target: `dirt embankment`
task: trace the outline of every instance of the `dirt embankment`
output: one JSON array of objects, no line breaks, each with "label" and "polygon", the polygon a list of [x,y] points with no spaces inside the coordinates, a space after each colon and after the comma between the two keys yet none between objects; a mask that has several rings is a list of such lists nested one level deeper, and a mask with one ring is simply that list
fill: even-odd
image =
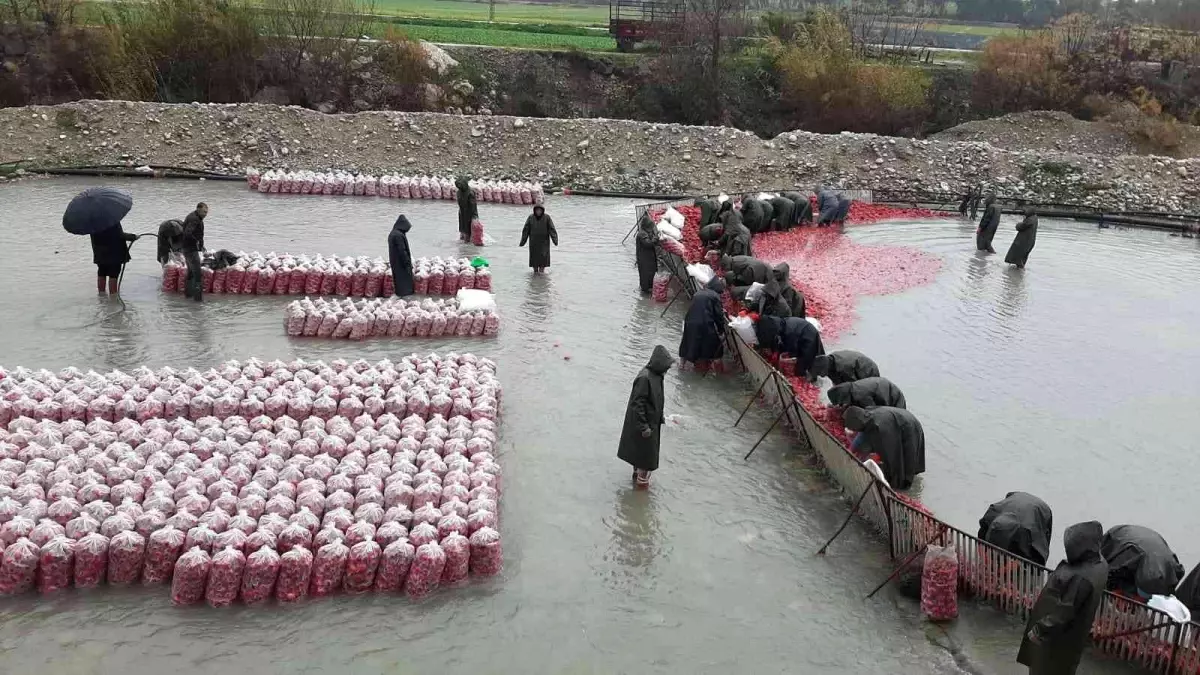
[{"label": "dirt embankment", "polygon": [[[1118,155],[1137,154],[1156,154],[1156,149],[1136,133],[1137,112],[1135,108],[1130,115],[1123,116],[1116,113],[1098,121],[1083,121],[1061,111],[1039,111],[1011,114],[991,119],[968,122],[935,134],[931,138],[944,141],[970,141],[985,142],[997,147],[1011,150],[1072,152],[1114,157]],[[1178,158],[1200,156],[1200,129],[1186,124],[1179,124],[1180,143],[1169,154]]]},{"label": "dirt embankment", "polygon": [[598,190],[668,193],[817,186],[910,188],[937,191],[964,191],[968,186],[979,185],[1003,195],[1034,200],[1082,202],[1106,208],[1200,210],[1200,159],[1078,154],[1074,148],[1013,150],[982,142],[954,142],[843,134],[786,133],[768,141],[732,128],[668,125],[604,119],[551,119],[386,112],[327,115],[301,108],[256,104],[216,105],[85,101],[57,106],[0,109],[0,163],[24,160],[34,167],[111,164],[159,164],[239,173],[248,167],[292,169],[338,169],[409,174],[467,174],[478,177],[536,179],[549,185]]}]

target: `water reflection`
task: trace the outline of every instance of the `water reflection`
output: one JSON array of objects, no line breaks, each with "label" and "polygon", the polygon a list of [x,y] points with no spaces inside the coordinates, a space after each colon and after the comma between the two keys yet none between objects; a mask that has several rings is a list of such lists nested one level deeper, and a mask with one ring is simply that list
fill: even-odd
[{"label": "water reflection", "polygon": [[1024,271],[1011,266],[1006,265],[1002,279],[1001,291],[996,306],[996,313],[1000,316],[1007,319],[1016,319],[1020,317],[1027,298]]},{"label": "water reflection", "polygon": [[654,498],[654,489],[634,489],[631,479],[628,484],[621,487],[617,492],[614,517],[610,521],[611,535],[607,558],[629,569],[624,571],[629,577],[644,578],[637,570],[641,568],[648,568],[662,552],[662,534],[659,523],[657,507]]}]

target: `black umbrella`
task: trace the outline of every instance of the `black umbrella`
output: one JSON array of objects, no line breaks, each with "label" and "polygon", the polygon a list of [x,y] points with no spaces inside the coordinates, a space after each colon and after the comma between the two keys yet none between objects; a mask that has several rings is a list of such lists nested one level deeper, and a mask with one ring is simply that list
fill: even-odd
[{"label": "black umbrella", "polygon": [[64,213],[62,222],[65,230],[73,234],[88,235],[105,231],[119,224],[132,208],[133,204],[132,194],[123,190],[107,187],[96,187],[87,189],[72,199]]}]

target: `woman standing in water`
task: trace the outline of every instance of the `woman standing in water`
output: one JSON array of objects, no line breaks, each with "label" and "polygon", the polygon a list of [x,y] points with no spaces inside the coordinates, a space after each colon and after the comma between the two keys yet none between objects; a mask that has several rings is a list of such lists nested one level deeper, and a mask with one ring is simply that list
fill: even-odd
[{"label": "woman standing in water", "polygon": [[478,212],[477,199],[471,188],[467,177],[456,178],[456,194],[459,211],[458,226],[460,241],[469,242],[471,238],[471,231],[472,221],[478,218]]},{"label": "woman standing in water", "polygon": [[529,216],[524,226],[519,246],[523,247],[529,242],[529,266],[534,269],[535,274],[542,274],[550,264],[550,242],[553,241],[554,245],[558,247],[558,238],[554,223],[551,217],[546,214],[543,206],[539,204],[534,206],[533,214]]},{"label": "woman standing in water", "polygon": [[1024,269],[1029,256],[1035,245],[1038,226],[1038,218],[1033,208],[1026,208],[1024,218],[1016,227],[1017,233],[1006,255],[1005,262],[1014,265],[1020,269]]}]

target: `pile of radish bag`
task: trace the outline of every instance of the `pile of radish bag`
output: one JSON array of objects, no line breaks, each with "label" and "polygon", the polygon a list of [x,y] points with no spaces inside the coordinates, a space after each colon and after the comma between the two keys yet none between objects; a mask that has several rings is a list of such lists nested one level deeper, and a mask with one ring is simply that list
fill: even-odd
[{"label": "pile of radish bag", "polygon": [[56,391],[72,391],[76,383],[154,392],[192,390],[195,399],[230,388],[269,391],[267,410],[247,417],[237,407],[197,411],[172,418],[105,415],[6,419],[0,430],[0,594],[129,584],[170,585],[173,603],[224,606],[234,603],[289,602],[335,593],[402,592],[415,599],[474,575],[497,575],[503,556],[497,522],[502,472],[495,455],[500,389],[493,362],[467,354],[408,356],[397,362],[230,362],[204,373],[140,370],[133,375],[15,370],[0,379],[6,403],[14,392],[53,399]]},{"label": "pile of radish bag", "polygon": [[[390,297],[394,295],[394,285],[389,262],[380,258],[295,255],[271,252],[263,254],[256,251],[251,253],[239,252],[237,263],[221,270],[203,269],[203,293],[258,295],[317,295],[355,297]],[[455,295],[460,288],[490,290],[492,286],[491,273],[487,267],[474,268],[468,258],[444,258],[440,257],[420,257],[414,261],[414,280],[419,294],[440,295]],[[172,260],[163,267],[162,290],[166,292],[183,292],[185,288],[186,268],[180,260]]]},{"label": "pile of radish bag", "polygon": [[291,302],[286,308],[284,325],[289,337],[320,337],[359,340],[375,337],[434,337],[451,336],[492,337],[498,335],[500,320],[494,309],[464,311],[457,299],[425,299],[421,301],[396,298],[361,300],[315,298],[307,298]]},{"label": "pile of radish bag", "polygon": [[[338,171],[326,173],[301,170],[296,172],[268,170],[262,173],[251,168],[246,175],[248,188],[261,193],[284,194],[374,196],[403,199],[452,200],[457,198],[457,188],[453,178],[430,176],[409,177],[392,174],[377,176]],[[495,203],[532,205],[543,203],[545,196],[544,188],[540,183],[484,180],[470,180],[469,185],[479,201]]]}]

